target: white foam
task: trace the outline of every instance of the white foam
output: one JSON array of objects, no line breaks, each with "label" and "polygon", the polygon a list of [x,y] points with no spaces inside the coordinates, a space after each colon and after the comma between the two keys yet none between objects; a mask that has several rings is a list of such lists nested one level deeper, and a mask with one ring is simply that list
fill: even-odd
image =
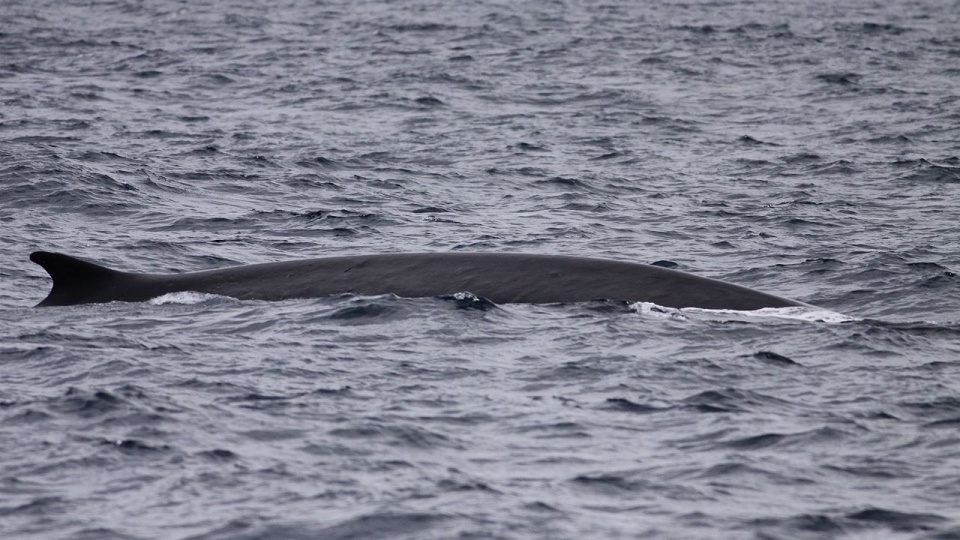
[{"label": "white foam", "polygon": [[677,320],[685,320],[758,321],[766,319],[793,320],[807,322],[821,322],[834,324],[857,321],[860,319],[820,308],[802,306],[779,308],[764,308],[750,311],[717,309],[687,308],[680,309],[665,307],[649,302],[639,302],[631,305],[630,309],[644,316]]},{"label": "white foam", "polygon": [[202,293],[191,291],[184,291],[165,294],[149,300],[148,303],[155,305],[165,305],[170,304],[191,305],[198,304],[212,299],[225,298],[221,296],[212,294]]},{"label": "white foam", "polygon": [[629,306],[629,309],[638,313],[641,315],[656,318],[679,320],[689,320],[683,313],[682,314],[680,309],[661,306],[657,304],[649,302],[637,302]]}]

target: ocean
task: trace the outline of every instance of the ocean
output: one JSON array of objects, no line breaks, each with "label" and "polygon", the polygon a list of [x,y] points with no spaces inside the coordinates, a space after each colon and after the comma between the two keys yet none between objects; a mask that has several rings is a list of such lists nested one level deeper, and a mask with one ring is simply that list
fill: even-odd
[{"label": "ocean", "polygon": [[[0,0],[0,539],[680,539],[960,538],[960,4],[956,0],[872,1],[779,0],[438,2],[416,0],[180,2]],[[142,302],[35,308],[50,290],[50,278],[27,258],[35,250],[64,252],[122,270],[161,273],[324,256],[398,252],[528,252],[660,263],[813,304],[822,312],[747,314],[608,302],[532,305],[353,295],[265,303],[186,292]]]}]

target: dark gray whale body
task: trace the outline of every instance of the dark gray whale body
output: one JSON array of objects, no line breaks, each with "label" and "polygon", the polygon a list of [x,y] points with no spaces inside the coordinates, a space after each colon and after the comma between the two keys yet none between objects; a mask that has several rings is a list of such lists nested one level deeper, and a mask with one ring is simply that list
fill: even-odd
[{"label": "dark gray whale body", "polygon": [[221,295],[241,299],[277,300],[320,297],[348,293],[367,295],[392,294],[402,297],[429,297],[468,291],[496,303],[569,303],[602,299],[631,302],[651,302],[665,307],[749,310],[772,307],[807,306],[802,303],[727,283],[657,266],[581,257],[504,253],[428,253],[345,256],[239,266],[190,273],[170,274],[143,274],[118,271],[62,254],[37,251],[29,257],[53,277],[53,291],[37,306],[59,306],[117,301],[138,302],[174,292],[191,291]]}]

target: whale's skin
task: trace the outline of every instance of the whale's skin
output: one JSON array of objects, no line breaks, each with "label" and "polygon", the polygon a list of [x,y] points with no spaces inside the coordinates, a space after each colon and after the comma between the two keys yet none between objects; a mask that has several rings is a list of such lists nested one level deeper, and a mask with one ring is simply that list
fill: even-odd
[{"label": "whale's skin", "polygon": [[53,277],[52,292],[37,306],[61,306],[118,301],[141,302],[169,293],[191,291],[225,296],[243,300],[279,300],[322,297],[341,294],[374,295],[391,294],[401,297],[430,297],[468,292],[496,303],[571,303],[598,300],[654,303],[665,307],[745,310],[808,305],[803,303],[728,283],[662,267],[629,262],[583,257],[512,253],[410,253],[339,256],[238,266],[189,273],[153,274],[122,272],[63,254],[38,251],[29,256]]}]

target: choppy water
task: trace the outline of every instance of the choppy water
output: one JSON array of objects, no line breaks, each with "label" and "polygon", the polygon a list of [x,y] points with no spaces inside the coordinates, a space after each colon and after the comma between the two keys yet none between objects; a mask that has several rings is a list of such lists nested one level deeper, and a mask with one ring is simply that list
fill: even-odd
[{"label": "choppy water", "polygon": [[[438,2],[49,2],[0,0],[0,535],[4,538],[338,539],[371,538],[960,538],[960,209],[960,5],[956,2],[476,2],[466,5]],[[679,268],[802,300],[852,317],[846,322],[633,310],[615,304],[487,306],[450,299],[343,297],[270,303],[185,295],[144,303],[34,309],[51,282],[26,256],[35,249],[63,251],[135,271],[177,271],[334,254],[398,251],[526,251],[678,263]]]}]

